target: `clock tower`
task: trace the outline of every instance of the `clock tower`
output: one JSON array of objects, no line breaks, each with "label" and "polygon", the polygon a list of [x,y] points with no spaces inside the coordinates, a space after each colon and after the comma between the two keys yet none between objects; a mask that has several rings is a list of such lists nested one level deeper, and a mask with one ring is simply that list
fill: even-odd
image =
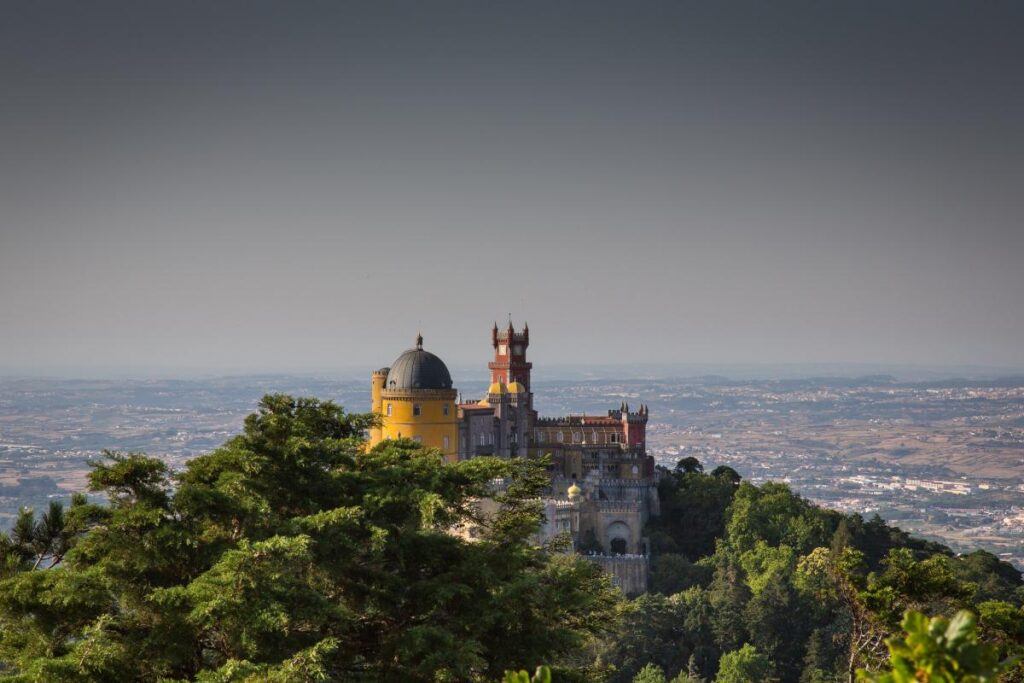
[{"label": "clock tower", "polygon": [[529,326],[525,323],[521,332],[516,332],[510,318],[508,326],[505,330],[500,330],[495,322],[492,332],[492,345],[495,353],[494,360],[488,364],[491,374],[491,383],[502,383],[507,385],[517,382],[525,388],[527,395],[527,407],[532,413],[532,393],[530,379],[531,363],[526,361],[526,351],[529,344]]}]

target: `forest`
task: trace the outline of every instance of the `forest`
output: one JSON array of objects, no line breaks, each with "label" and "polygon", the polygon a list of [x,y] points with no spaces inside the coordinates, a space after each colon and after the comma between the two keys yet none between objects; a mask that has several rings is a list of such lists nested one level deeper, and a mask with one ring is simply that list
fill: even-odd
[{"label": "forest", "polygon": [[[569,538],[541,546],[535,540],[548,480],[546,459],[477,458],[446,465],[438,453],[407,440],[387,441],[368,451],[362,437],[374,418],[314,399],[268,394],[237,436],[176,472],[144,454],[110,452],[92,464],[88,491],[40,512],[24,509],[9,532],[0,534],[0,680],[43,682],[467,681],[536,680],[621,683],[921,681],[1024,681],[1024,581],[1016,569],[983,550],[958,556],[943,546],[912,537],[878,518],[866,519],[816,507],[780,484],[751,485],[728,467],[707,472],[691,457],[660,473],[661,513],[646,530],[652,550],[651,593],[626,599],[595,565],[572,553]],[[489,496],[501,503],[496,514],[484,517],[474,502]]]}]

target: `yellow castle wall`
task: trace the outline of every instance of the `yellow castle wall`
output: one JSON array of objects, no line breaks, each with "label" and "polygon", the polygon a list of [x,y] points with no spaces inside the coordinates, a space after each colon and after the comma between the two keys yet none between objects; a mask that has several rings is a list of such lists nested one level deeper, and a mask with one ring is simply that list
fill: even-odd
[{"label": "yellow castle wall", "polygon": [[[439,449],[443,452],[447,461],[456,461],[458,456],[458,420],[455,402],[456,394],[455,390],[406,390],[402,391],[381,391],[380,404],[381,425],[379,438],[375,439],[371,431],[371,447],[383,439],[411,438],[419,441],[425,446]],[[418,404],[420,415],[415,415],[415,408]],[[449,412],[445,416],[445,405]]]}]

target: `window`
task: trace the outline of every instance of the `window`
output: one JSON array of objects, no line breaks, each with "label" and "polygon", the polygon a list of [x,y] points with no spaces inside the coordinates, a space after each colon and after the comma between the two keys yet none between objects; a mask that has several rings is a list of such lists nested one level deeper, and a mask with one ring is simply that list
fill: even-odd
[{"label": "window", "polygon": [[572,434],[573,440],[574,443],[578,443],[581,441],[582,437],[582,433],[580,432],[575,432],[575,430]]},{"label": "window", "polygon": [[392,405],[393,404],[389,403],[386,406],[386,415],[388,416],[392,416]]},{"label": "window", "polygon": [[564,435],[562,431],[557,432],[557,441],[561,444],[564,440]]},{"label": "window", "polygon": [[420,404],[413,404],[413,415],[416,416],[420,416],[421,414],[421,408]]},{"label": "window", "polygon": [[414,436],[413,435],[412,440],[417,443],[422,443],[422,437],[420,436]]},{"label": "window", "polygon": [[443,415],[448,417],[450,409],[450,405],[446,403],[443,406]]},{"label": "window", "polygon": [[449,437],[447,435],[443,437],[443,448],[444,450],[448,450],[450,446],[450,442]]},{"label": "window", "polygon": [[619,441],[619,434],[614,432],[610,434],[610,439],[611,443],[618,443]]},{"label": "window", "polygon": [[592,430],[592,443],[597,445],[598,441],[598,433],[595,429],[593,432]]}]

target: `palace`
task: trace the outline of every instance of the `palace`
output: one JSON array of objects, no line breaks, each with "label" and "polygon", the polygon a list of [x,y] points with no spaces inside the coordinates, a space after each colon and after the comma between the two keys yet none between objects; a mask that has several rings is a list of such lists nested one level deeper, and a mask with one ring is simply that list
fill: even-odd
[{"label": "palace", "polygon": [[503,331],[495,324],[490,335],[495,358],[489,363],[490,387],[480,400],[459,401],[448,368],[439,357],[423,348],[423,337],[418,335],[415,347],[402,353],[391,365],[371,373],[372,410],[381,416],[380,426],[370,431],[370,446],[386,439],[407,438],[440,450],[449,462],[481,456],[527,457],[551,454],[551,490],[544,500],[547,521],[541,535],[547,539],[568,532],[577,551],[605,567],[628,595],[646,591],[648,543],[642,532],[649,516],[659,514],[653,457],[646,453],[645,442],[648,408],[641,404],[635,412],[625,403],[601,416],[577,415],[541,418],[534,409],[531,382],[532,365],[526,355],[530,340],[528,325],[516,332],[511,322]]}]

